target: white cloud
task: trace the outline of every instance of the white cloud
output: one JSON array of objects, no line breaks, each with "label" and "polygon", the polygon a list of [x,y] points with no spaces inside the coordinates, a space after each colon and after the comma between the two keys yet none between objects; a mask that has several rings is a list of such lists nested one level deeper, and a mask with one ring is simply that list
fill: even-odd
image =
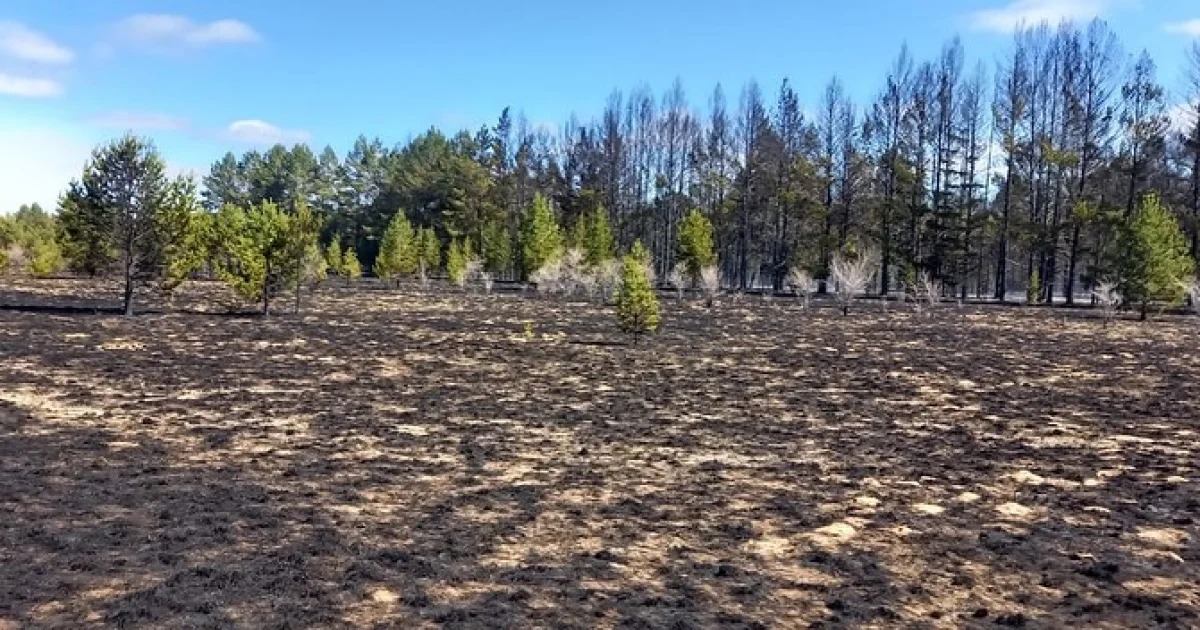
[{"label": "white cloud", "polygon": [[1114,0],[1015,0],[1009,4],[1000,8],[977,11],[971,15],[972,27],[978,30],[1006,33],[1011,32],[1022,26],[1035,26],[1043,22],[1055,25],[1062,21],[1083,21],[1102,16],[1111,6]]},{"label": "white cloud", "polygon": [[90,142],[49,127],[14,126],[0,129],[0,212],[14,212],[20,205],[37,202],[48,210],[56,207],[58,197],[72,179],[79,177],[92,148]]},{"label": "white cloud", "polygon": [[247,144],[262,145],[285,144],[307,142],[311,136],[307,131],[299,130],[284,129],[264,121],[255,119],[236,120],[229,124],[224,133],[224,137],[230,140]]},{"label": "white cloud", "polygon": [[128,112],[121,111],[108,113],[92,118],[89,122],[96,126],[115,129],[142,131],[175,131],[184,130],[190,128],[190,122],[185,118],[157,113],[150,113]]},{"label": "white cloud", "polygon": [[29,98],[46,98],[60,95],[64,90],[61,84],[53,80],[18,76],[7,74],[0,72],[0,95],[5,95]]},{"label": "white cloud", "polygon": [[55,42],[48,37],[20,23],[11,21],[0,21],[0,55],[11,57],[24,61],[48,64],[68,64],[74,59],[73,51]]},{"label": "white cloud", "polygon": [[1168,33],[1177,34],[1195,38],[1200,38],[1200,18],[1190,20],[1168,23],[1163,27]]},{"label": "white cloud", "polygon": [[165,14],[137,14],[121,20],[116,26],[116,36],[120,43],[156,48],[198,47],[226,44],[249,44],[261,41],[261,35],[248,24],[237,20],[225,19],[204,23],[196,22],[184,16]]}]

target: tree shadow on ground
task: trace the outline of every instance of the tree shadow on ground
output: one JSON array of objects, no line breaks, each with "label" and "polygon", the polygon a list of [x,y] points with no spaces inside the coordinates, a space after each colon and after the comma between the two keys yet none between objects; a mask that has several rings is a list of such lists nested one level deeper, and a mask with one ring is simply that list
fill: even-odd
[{"label": "tree shadow on ground", "polygon": [[[0,509],[20,517],[0,524],[0,615],[38,628],[107,625],[133,627],[804,627],[1189,626],[1198,614],[1195,433],[1200,416],[1195,329],[1167,322],[1147,328],[1042,321],[1038,312],[921,316],[799,308],[793,302],[749,300],[708,309],[691,302],[663,304],[667,329],[643,347],[571,343],[618,337],[608,312],[594,305],[527,298],[345,291],[322,296],[318,310],[295,317],[248,320],[169,313],[131,319],[0,311],[0,473]],[[524,339],[525,321],[534,321],[535,340]]]}]

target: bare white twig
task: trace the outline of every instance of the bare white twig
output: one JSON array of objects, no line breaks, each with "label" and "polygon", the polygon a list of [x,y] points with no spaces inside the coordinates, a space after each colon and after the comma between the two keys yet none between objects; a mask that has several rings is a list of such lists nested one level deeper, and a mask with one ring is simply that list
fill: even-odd
[{"label": "bare white twig", "polygon": [[675,267],[670,270],[666,278],[666,283],[677,291],[677,299],[682,301],[687,282],[685,277],[678,267]]},{"label": "bare white twig", "polygon": [[931,312],[939,305],[940,300],[941,286],[940,282],[935,281],[928,272],[922,272],[918,279],[918,289],[921,294],[918,298],[924,300]]},{"label": "bare white twig", "polygon": [[814,281],[812,275],[807,271],[798,267],[791,268],[787,277],[787,283],[798,297],[802,298],[802,304],[803,308],[808,308],[810,303],[811,290]]},{"label": "bare white twig", "polygon": [[1123,298],[1118,289],[1116,283],[1109,281],[1104,281],[1099,283],[1093,291],[1093,295],[1102,311],[1104,322],[1106,328],[1114,318],[1123,301]]},{"label": "bare white twig", "polygon": [[848,315],[849,307],[855,297],[864,292],[875,271],[877,256],[872,250],[863,250],[853,258],[841,253],[835,255],[830,266],[831,276],[836,286],[836,294],[844,315]]}]

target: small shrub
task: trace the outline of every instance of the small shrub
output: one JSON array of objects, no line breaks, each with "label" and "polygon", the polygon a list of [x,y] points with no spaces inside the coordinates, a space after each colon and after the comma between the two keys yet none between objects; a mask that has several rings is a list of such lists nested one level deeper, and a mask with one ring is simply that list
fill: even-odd
[{"label": "small shrub", "polygon": [[720,290],[720,273],[718,269],[715,265],[710,265],[702,269],[700,273],[700,286],[706,299],[706,303],[708,307],[712,306],[716,297]]},{"label": "small shrub", "polygon": [[808,271],[798,267],[794,267],[789,270],[787,278],[787,284],[797,296],[801,298],[803,308],[809,308],[811,291],[814,280],[812,276]]},{"label": "small shrub", "polygon": [[830,272],[836,286],[836,294],[844,316],[848,315],[849,307],[855,298],[864,292],[874,272],[877,258],[873,251],[865,250],[852,257],[840,252],[834,256],[830,266]]},{"label": "small shrub", "polygon": [[1114,318],[1123,301],[1122,297],[1115,282],[1106,281],[1100,283],[1093,291],[1093,295],[1101,309],[1105,328]]},{"label": "small shrub", "polygon": [[688,282],[685,276],[678,267],[676,267],[671,269],[666,278],[666,281],[668,285],[676,290],[678,300],[682,300],[684,295],[684,291]]}]

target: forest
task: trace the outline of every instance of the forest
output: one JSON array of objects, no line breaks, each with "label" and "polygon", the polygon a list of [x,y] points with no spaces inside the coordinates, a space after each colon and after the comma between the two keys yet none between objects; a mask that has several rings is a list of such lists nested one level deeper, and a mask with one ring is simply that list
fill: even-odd
[{"label": "forest", "polygon": [[[137,181],[154,190],[144,198],[173,199],[179,212],[215,215],[228,208],[252,209],[268,201],[286,216],[305,206],[322,249],[350,254],[359,270],[372,273],[389,225],[398,214],[447,253],[455,241],[497,278],[524,279],[534,272],[523,252],[523,219],[538,197],[547,200],[565,237],[582,233],[589,217],[603,216],[620,252],[640,241],[649,253],[656,278],[667,279],[675,266],[681,224],[696,209],[711,223],[721,285],[734,289],[785,289],[796,272],[813,277],[817,293],[831,292],[830,269],[836,254],[869,249],[878,262],[871,289],[883,295],[906,291],[927,276],[945,297],[1011,299],[1014,291],[1028,302],[1072,303],[1122,274],[1122,235],[1142,201],[1152,195],[1178,221],[1191,259],[1200,249],[1200,43],[1189,52],[1190,91],[1180,105],[1171,104],[1149,55],[1127,52],[1106,23],[1044,25],[1018,30],[1003,60],[964,68],[964,45],[956,37],[933,60],[916,60],[903,48],[887,70],[874,100],[854,102],[835,76],[818,103],[802,104],[787,79],[772,97],[751,80],[733,103],[717,85],[701,109],[691,105],[680,81],[658,96],[645,86],[612,93],[598,118],[583,122],[573,116],[555,133],[505,109],[494,125],[450,134],[434,128],[395,146],[361,135],[345,155],[300,144],[224,155],[199,182],[167,182],[155,147],[125,145],[127,158],[159,163]],[[45,274],[65,267],[98,274],[100,247],[83,245],[77,217],[98,195],[120,200],[123,169],[116,163],[100,174],[95,160],[60,200],[56,244],[31,236],[51,233],[46,214],[27,207],[0,226],[10,268]]]}]

